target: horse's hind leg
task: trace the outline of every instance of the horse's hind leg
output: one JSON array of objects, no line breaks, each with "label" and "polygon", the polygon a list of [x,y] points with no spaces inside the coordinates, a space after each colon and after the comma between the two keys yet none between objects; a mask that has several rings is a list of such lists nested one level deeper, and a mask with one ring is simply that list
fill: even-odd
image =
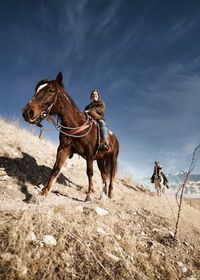
[{"label": "horse's hind leg", "polygon": [[93,159],[91,158],[89,158],[86,160],[87,164],[87,173],[89,186],[87,195],[85,201],[91,201],[91,195],[94,191],[93,182]]},{"label": "horse's hind leg", "polygon": [[101,175],[103,183],[103,188],[102,193],[100,197],[100,199],[102,199],[106,197],[107,195],[107,175],[105,173],[101,173]]},{"label": "horse's hind leg", "polygon": [[113,184],[113,181],[115,176],[117,165],[116,167],[117,163],[117,157],[116,159],[115,155],[113,155],[109,158],[110,164],[110,180],[109,187],[108,196],[111,200],[112,196]]},{"label": "horse's hind leg", "polygon": [[104,186],[103,187],[101,198],[102,198],[103,194],[107,195],[107,176],[105,168],[104,159],[97,159],[97,163],[99,170],[100,170],[103,183]]}]

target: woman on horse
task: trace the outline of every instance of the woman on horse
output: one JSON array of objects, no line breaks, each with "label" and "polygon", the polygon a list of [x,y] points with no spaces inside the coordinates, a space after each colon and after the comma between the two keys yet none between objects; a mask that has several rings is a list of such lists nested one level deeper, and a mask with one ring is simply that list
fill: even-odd
[{"label": "woman on horse", "polygon": [[85,112],[87,112],[93,119],[97,121],[100,127],[101,135],[102,139],[100,147],[101,152],[102,151],[108,151],[109,148],[108,143],[108,134],[105,119],[105,102],[100,99],[100,96],[98,91],[97,90],[93,90],[90,95],[91,103],[85,107]]}]

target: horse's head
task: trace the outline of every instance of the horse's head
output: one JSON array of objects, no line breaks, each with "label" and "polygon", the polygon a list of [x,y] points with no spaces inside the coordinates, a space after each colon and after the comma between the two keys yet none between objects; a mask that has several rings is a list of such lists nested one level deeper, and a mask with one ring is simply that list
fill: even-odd
[{"label": "horse's head", "polygon": [[43,80],[38,83],[35,89],[35,91],[34,95],[22,110],[22,114],[25,120],[26,121],[32,124],[40,125],[40,122],[47,117],[47,115],[51,113],[51,111],[56,103],[58,96],[60,92],[60,88],[63,86],[62,81],[63,77],[61,72],[59,72],[55,80]]}]

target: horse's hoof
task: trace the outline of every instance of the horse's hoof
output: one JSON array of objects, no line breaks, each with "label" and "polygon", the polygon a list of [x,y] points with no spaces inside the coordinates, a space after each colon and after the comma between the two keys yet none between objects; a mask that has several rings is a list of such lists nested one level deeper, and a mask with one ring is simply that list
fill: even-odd
[{"label": "horse's hoof", "polygon": [[107,197],[107,187],[105,187],[103,188],[103,192]]},{"label": "horse's hoof", "polygon": [[108,198],[111,199],[112,199],[113,195],[112,197],[112,194],[108,194]]},{"label": "horse's hoof", "polygon": [[90,202],[91,201],[91,197],[90,194],[88,194],[85,199],[85,202]]},{"label": "horse's hoof", "polygon": [[44,188],[43,188],[40,194],[41,195],[47,197],[48,193],[48,190]]},{"label": "horse's hoof", "polygon": [[29,199],[28,198],[27,203],[32,204],[36,204],[40,201],[39,200],[38,196],[34,195],[31,195]]},{"label": "horse's hoof", "polygon": [[107,197],[105,193],[106,192],[102,192],[102,193],[99,199],[103,201],[105,201]]},{"label": "horse's hoof", "polygon": [[88,193],[86,197],[85,202],[89,202],[93,200],[94,199],[94,195],[92,193]]}]

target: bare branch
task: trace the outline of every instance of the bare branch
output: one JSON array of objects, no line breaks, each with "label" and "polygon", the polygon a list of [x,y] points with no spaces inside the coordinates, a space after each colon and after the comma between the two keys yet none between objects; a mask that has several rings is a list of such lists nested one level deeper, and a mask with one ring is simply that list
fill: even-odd
[{"label": "bare branch", "polygon": [[[178,211],[176,223],[174,236],[174,240],[176,237],[178,228],[180,217],[180,213],[182,208],[180,207],[182,206],[183,194],[185,187],[191,173],[194,168],[195,164],[195,155],[198,148],[200,148],[200,145],[198,145],[194,150],[193,152],[192,159],[190,166],[187,173],[186,174],[183,184],[182,184],[176,194],[176,199],[178,206]],[[178,197],[178,195],[180,192],[180,197]],[[179,202],[178,200],[179,198]]]}]

